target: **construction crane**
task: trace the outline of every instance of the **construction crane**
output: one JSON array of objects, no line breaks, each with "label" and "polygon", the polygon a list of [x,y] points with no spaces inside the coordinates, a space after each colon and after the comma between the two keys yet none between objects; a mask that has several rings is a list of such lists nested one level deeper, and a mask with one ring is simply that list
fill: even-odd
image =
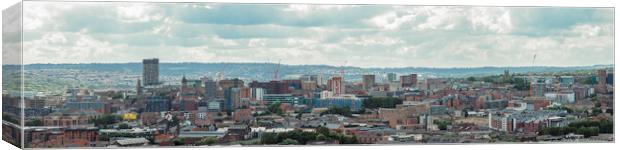
[{"label": "construction crane", "polygon": [[[537,82],[538,81],[534,81],[532,75],[532,71],[534,70],[530,70],[528,75],[529,77],[530,83],[531,81],[530,86],[530,96],[533,96],[534,93],[532,92],[533,90],[531,85],[533,82]],[[536,54],[534,54],[532,59],[531,68],[532,69],[533,69],[536,57]],[[526,83],[528,82],[523,81]]]},{"label": "construction crane", "polygon": [[340,74],[343,79],[344,79],[345,69],[346,64],[347,66],[347,62],[346,59],[344,63],[341,67],[340,70]]},{"label": "construction crane", "polygon": [[278,76],[280,67],[281,59],[278,61],[278,63],[275,69],[273,77],[273,81],[277,81],[278,80]]}]

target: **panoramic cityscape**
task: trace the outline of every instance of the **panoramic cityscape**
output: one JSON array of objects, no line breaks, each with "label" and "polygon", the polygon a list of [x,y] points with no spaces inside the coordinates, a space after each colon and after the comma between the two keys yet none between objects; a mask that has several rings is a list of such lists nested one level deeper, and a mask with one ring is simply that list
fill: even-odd
[{"label": "panoramic cityscape", "polygon": [[108,2],[32,2],[24,5],[24,23],[23,58],[10,57],[3,51],[2,98],[3,140],[19,147],[23,143],[25,148],[110,147],[314,145],[371,144],[537,143],[614,143],[614,89],[613,8],[538,8],[518,7],[346,5],[167,3],[132,3],[127,4]]}]

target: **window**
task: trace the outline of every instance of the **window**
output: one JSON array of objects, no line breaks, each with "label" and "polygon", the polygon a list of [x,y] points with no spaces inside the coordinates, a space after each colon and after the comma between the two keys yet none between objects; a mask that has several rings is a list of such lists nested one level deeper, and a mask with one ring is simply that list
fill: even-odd
[{"label": "window", "polygon": [[205,119],[205,115],[207,114],[204,113],[198,113],[198,118],[201,119]]}]

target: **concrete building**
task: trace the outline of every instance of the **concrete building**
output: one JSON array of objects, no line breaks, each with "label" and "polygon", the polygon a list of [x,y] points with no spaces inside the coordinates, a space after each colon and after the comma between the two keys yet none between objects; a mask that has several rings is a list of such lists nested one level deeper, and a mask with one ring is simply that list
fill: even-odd
[{"label": "concrete building", "polygon": [[265,100],[268,104],[279,103],[284,103],[295,104],[297,98],[295,97],[291,94],[265,94],[263,98],[264,98],[264,102]]},{"label": "concrete building", "polygon": [[344,108],[345,107],[349,107],[351,111],[358,111],[362,109],[362,104],[363,102],[361,98],[358,98],[354,96],[349,96],[345,97],[331,97],[323,99],[313,99],[312,102],[314,108],[328,108],[333,106],[334,107]]},{"label": "concrete building", "polygon": [[545,93],[545,96],[546,98],[555,102],[562,103],[574,103],[575,101],[575,93],[572,91],[566,91],[568,92],[550,93]]},{"label": "concrete building", "polygon": [[169,98],[158,96],[149,96],[151,97],[147,97],[146,104],[146,112],[156,112],[169,111],[170,109],[170,102]]},{"label": "concrete building", "polygon": [[204,82],[205,88],[205,94],[204,94],[206,99],[212,99],[217,97],[217,82],[211,79],[205,79],[205,84]]},{"label": "concrete building", "polygon": [[534,77],[531,82],[530,85],[530,96],[537,97],[543,97],[546,91],[546,84],[544,79],[542,78]]},{"label": "concrete building", "polygon": [[375,75],[363,75],[363,89],[367,90],[371,90],[375,85]]},{"label": "concrete building", "polygon": [[574,84],[575,80],[573,76],[562,76],[559,78],[560,84],[560,86],[563,87],[570,87]]},{"label": "concrete building", "polygon": [[227,113],[232,113],[239,104],[240,102],[240,88],[230,88],[225,90],[225,96],[224,107],[224,111],[229,112]]},{"label": "concrete building", "polygon": [[389,83],[396,81],[397,81],[397,75],[394,73],[387,73],[387,78],[388,82],[391,82]]},{"label": "concrete building", "polygon": [[260,101],[264,100],[264,95],[266,94],[266,90],[262,88],[251,88],[251,95],[250,99]]},{"label": "concrete building", "polygon": [[400,76],[401,87],[402,86],[404,88],[409,88],[417,86],[417,82],[418,82],[417,78],[417,74],[412,74],[408,75]]},{"label": "concrete building", "polygon": [[347,93],[346,92],[344,82],[342,77],[336,76],[337,77],[333,77],[329,80],[328,81],[328,90],[334,92],[332,93],[336,96]]},{"label": "concrete building", "polygon": [[154,59],[144,59],[143,62],[143,77],[144,85],[148,86],[151,85],[155,85],[159,84],[159,60],[156,58],[152,58]]}]

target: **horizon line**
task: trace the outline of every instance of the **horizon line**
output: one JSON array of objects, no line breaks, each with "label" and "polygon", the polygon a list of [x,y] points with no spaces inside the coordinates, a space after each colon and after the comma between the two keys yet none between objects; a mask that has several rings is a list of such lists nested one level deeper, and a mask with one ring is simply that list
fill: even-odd
[{"label": "horizon line", "polygon": [[[536,67],[556,67],[560,68],[577,67],[586,67],[607,66],[611,66],[615,69],[615,64],[604,64],[582,65],[555,66],[551,65],[547,66],[543,65],[529,66],[518,66],[520,65],[512,66],[464,66],[442,67],[437,67],[429,66],[425,67],[423,66],[415,66],[393,67],[368,67],[354,66],[350,65],[340,66],[324,64],[281,64],[279,65],[292,66],[318,66],[341,67],[353,68],[372,69],[382,69],[405,68],[424,68],[443,69],[466,68],[489,68],[487,67],[496,68],[513,68]],[[266,62],[160,62],[160,64],[263,64],[278,65],[278,63]],[[110,63],[100,62],[94,62],[90,63],[42,63],[20,64],[24,66],[31,65],[86,65],[101,64],[103,65],[108,64],[112,65],[117,64],[139,64],[143,62],[114,62]],[[3,64],[3,66],[8,65],[21,65],[19,64]]]}]

